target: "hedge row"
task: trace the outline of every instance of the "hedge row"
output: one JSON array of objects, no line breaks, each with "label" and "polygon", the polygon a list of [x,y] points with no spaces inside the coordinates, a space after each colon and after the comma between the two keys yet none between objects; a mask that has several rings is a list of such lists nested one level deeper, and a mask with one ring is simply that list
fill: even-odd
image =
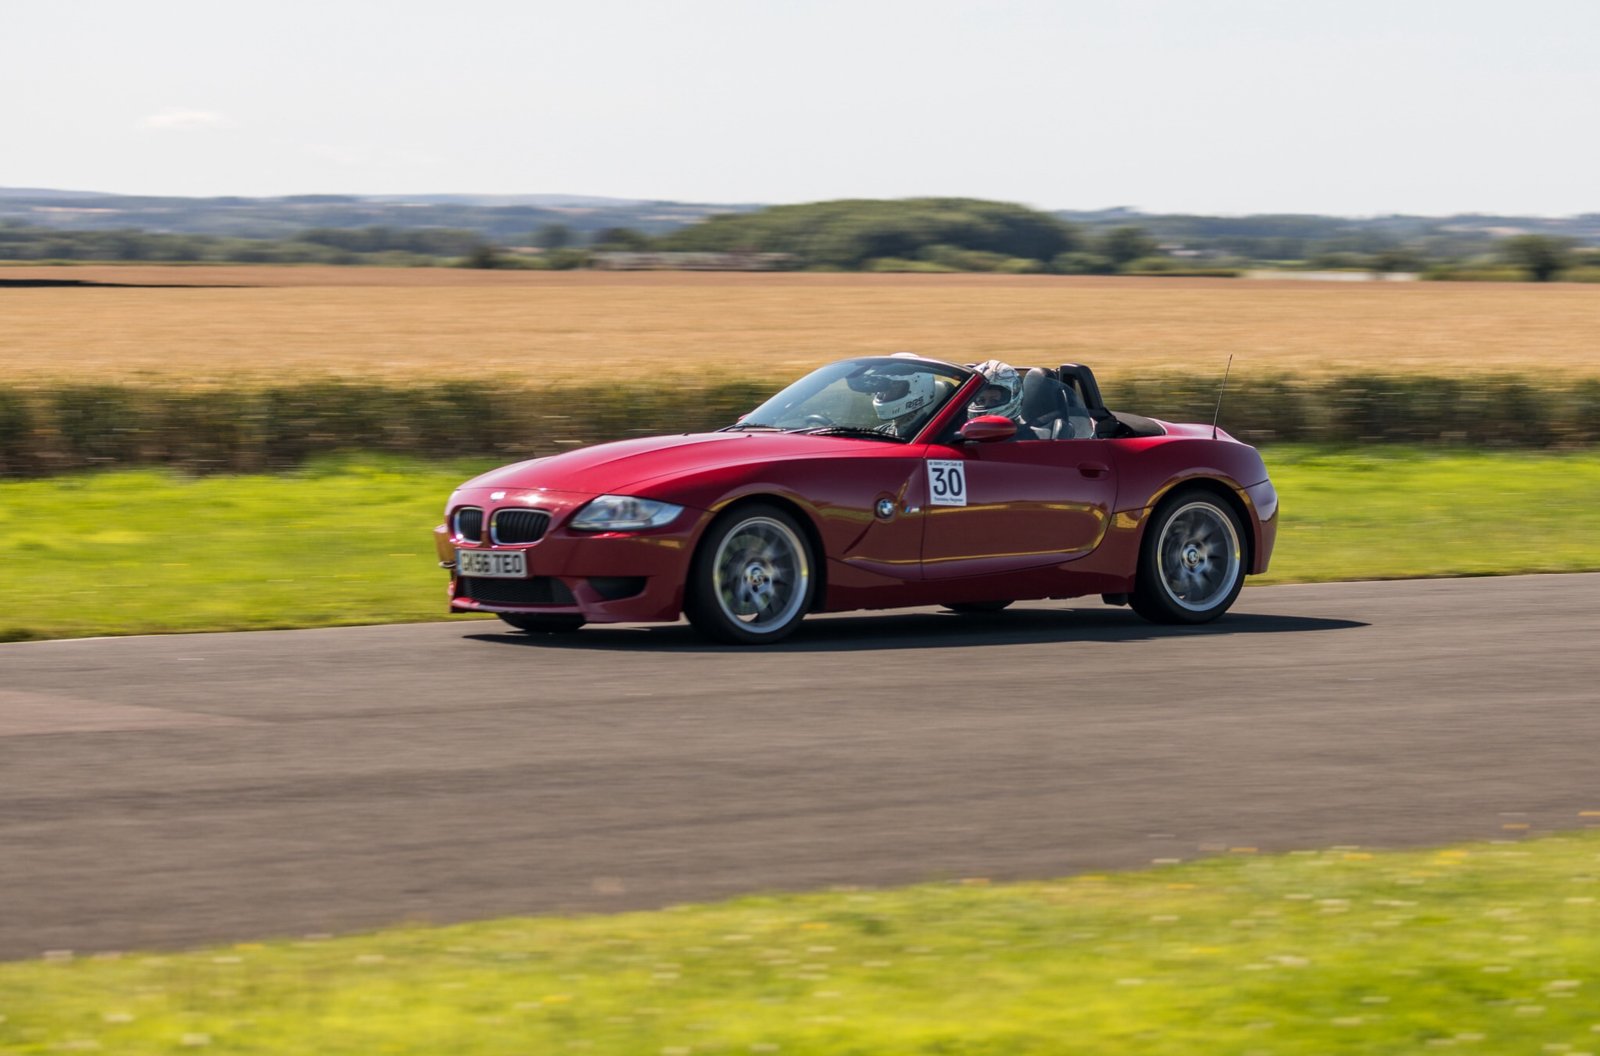
[{"label": "hedge row", "polygon": [[[663,387],[484,387],[447,382],[402,386],[370,383],[322,382],[242,390],[93,385],[0,389],[0,476],[31,476],[113,465],[168,464],[200,471],[250,471],[290,467],[317,453],[356,449],[429,456],[530,457],[609,439],[717,428],[757,405],[776,388],[770,381],[735,380]],[[1444,377],[1367,375],[1319,379],[1286,377],[1232,381],[1220,420],[1235,435],[1253,442],[1436,442],[1538,448],[1600,443],[1600,379],[1548,383],[1517,376]],[[1107,380],[1102,387],[1111,406],[1171,420],[1210,421],[1217,396],[1215,378],[1163,377]]]},{"label": "hedge row", "polygon": [[250,389],[168,388],[137,385],[67,385],[44,388],[0,388],[0,477],[32,476],[106,466],[165,464],[201,471],[258,471],[292,467],[313,455],[341,450],[364,450],[433,457],[484,456],[524,458],[609,439],[721,427],[762,402],[774,388],[769,382],[723,381],[691,388],[491,387],[448,382],[407,385],[328,381]]},{"label": "hedge row", "polygon": [[[1535,380],[1517,375],[1442,376],[1361,374],[1317,379],[1274,377],[1230,380],[1219,420],[1228,431],[1251,442],[1437,443],[1500,447],[1547,448],[1580,446],[1600,442],[1600,379]],[[1161,377],[1148,379],[1124,379],[1102,386],[1109,405],[1172,421],[1211,421],[1217,402],[1217,379],[1201,377]]]}]

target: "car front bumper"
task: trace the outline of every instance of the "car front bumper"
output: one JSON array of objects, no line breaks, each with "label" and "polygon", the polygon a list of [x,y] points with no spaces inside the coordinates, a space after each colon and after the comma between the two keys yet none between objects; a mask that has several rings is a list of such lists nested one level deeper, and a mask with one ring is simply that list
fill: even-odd
[{"label": "car front bumper", "polygon": [[[566,527],[573,515],[595,495],[564,492],[521,492],[463,488],[452,496],[445,523],[433,529],[440,565],[450,571],[449,610],[454,613],[489,612],[578,615],[593,623],[674,621],[680,615],[694,544],[711,514],[687,507],[673,522],[662,528],[635,532],[578,532]],[[539,509],[551,514],[551,522],[541,538],[529,543],[495,544],[486,528],[478,541],[453,536],[454,512],[459,506],[481,507],[485,526],[500,509]],[[525,555],[527,579],[479,579],[456,574],[456,550],[521,550]]]}]

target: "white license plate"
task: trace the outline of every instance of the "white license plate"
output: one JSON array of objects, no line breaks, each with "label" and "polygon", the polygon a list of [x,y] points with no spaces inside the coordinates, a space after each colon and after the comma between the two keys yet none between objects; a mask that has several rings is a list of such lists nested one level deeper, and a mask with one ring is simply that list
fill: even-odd
[{"label": "white license plate", "polygon": [[456,550],[457,575],[479,578],[527,578],[527,566],[524,551]]}]

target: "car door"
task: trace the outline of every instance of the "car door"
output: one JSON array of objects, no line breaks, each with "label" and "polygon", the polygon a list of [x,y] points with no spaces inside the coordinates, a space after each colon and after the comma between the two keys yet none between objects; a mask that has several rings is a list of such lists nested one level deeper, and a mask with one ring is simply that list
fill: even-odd
[{"label": "car door", "polygon": [[805,491],[824,526],[829,555],[857,570],[900,580],[914,580],[920,577],[921,517],[910,514],[912,509],[924,504],[924,465],[918,449],[881,443],[872,443],[887,452],[880,457],[833,461],[825,464],[805,486]]},{"label": "car door", "polygon": [[1062,439],[928,445],[925,455],[922,567],[924,578],[932,580],[999,573],[1057,564],[1092,551],[1104,536],[1114,505],[1116,488],[1114,452],[1108,440]]}]

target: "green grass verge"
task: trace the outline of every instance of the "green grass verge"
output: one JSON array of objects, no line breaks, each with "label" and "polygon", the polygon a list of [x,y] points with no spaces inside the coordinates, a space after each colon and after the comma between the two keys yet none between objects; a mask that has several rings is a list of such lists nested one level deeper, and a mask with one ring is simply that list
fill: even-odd
[{"label": "green grass verge", "polygon": [[315,461],[298,471],[277,475],[190,477],[162,468],[115,471],[0,484],[0,641],[44,637],[322,626],[436,618],[445,614],[445,575],[438,569],[430,534],[453,487],[486,466],[364,456]]},{"label": "green grass verge", "polygon": [[1600,834],[1401,854],[1337,850],[1268,857],[1237,855],[1139,872],[994,887],[972,882],[901,889],[755,898],[657,912],[571,919],[512,919],[438,928],[413,927],[339,939],[273,942],[162,955],[0,964],[0,1052],[43,1053],[91,1049],[133,1056],[198,1049],[231,1053],[405,1054],[610,1053],[666,1054],[1125,1053],[1414,1053],[1444,1048],[1487,1053],[1600,1051]]},{"label": "green grass verge", "polygon": [[1263,451],[1283,505],[1272,571],[1251,583],[1295,582],[1586,571],[1600,570],[1600,451],[1563,454],[1446,450],[1434,448],[1372,445],[1352,448],[1278,447]]},{"label": "green grass verge", "polygon": [[[153,468],[0,483],[0,640],[133,633],[295,627],[432,619],[444,614],[443,575],[436,567],[429,534],[452,487],[488,463],[439,463],[373,456],[346,456],[278,475],[189,477]],[[1600,569],[1600,452],[1552,453],[1461,451],[1386,445],[1345,449],[1287,446],[1266,451],[1285,509],[1272,571],[1261,583]]]}]

